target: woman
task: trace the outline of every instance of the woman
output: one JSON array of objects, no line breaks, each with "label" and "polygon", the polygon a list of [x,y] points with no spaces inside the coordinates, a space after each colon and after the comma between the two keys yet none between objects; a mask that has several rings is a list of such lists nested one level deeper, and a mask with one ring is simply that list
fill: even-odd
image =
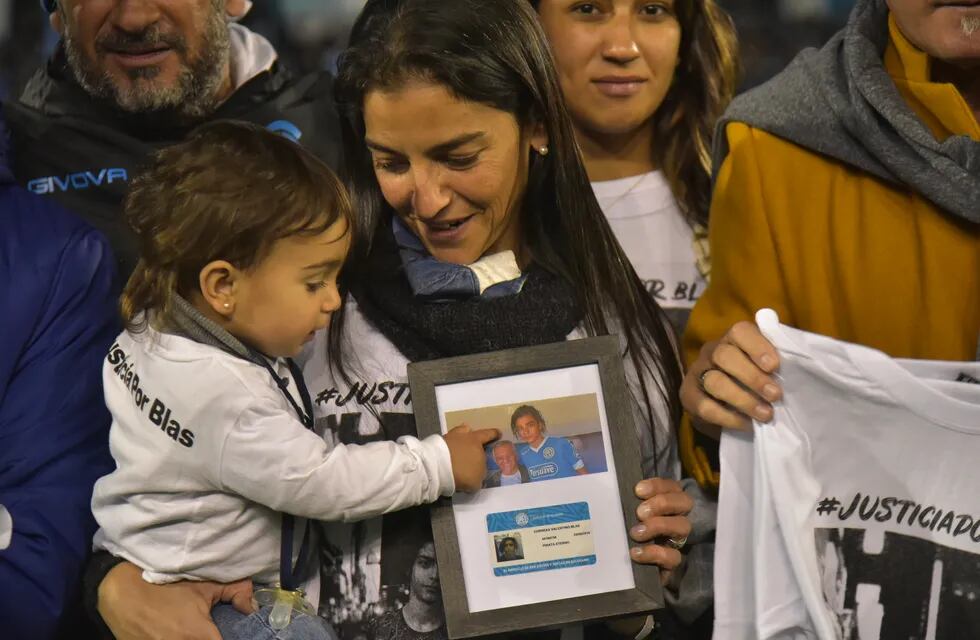
[{"label": "woman", "polygon": [[[531,8],[524,0],[407,0],[391,11],[392,0],[369,2],[343,59],[337,90],[342,102],[347,173],[362,223],[346,273],[347,309],[313,342],[304,371],[313,396],[317,426],[331,443],[367,442],[416,432],[405,370],[409,362],[442,356],[530,345],[611,332],[621,334],[634,398],[638,442],[647,479],[637,486],[642,518],[632,529],[635,561],[660,565],[665,574],[679,565],[692,502],[675,479],[679,473],[673,430],[680,414],[677,393],[681,372],[666,319],[630,267],[594,197],[579,156],[545,40]],[[332,620],[343,638],[377,637],[378,620],[400,606],[412,589],[399,570],[420,546],[405,536],[404,522],[386,517],[354,524],[332,523],[324,527],[321,614]],[[153,619],[179,615],[186,627],[200,628],[214,598],[243,599],[243,585],[144,587],[126,562],[112,570],[99,589],[98,611],[128,638],[154,627]],[[445,625],[410,627],[422,638],[445,637]],[[428,520],[427,511],[398,513]]]},{"label": "woman", "polygon": [[706,233],[711,183],[710,148],[714,124],[734,94],[737,66],[735,31],[730,19],[713,0],[599,0],[587,3],[576,0],[532,0],[552,47],[563,92],[594,191],[619,240],[647,288],[669,314],[677,329],[682,332],[691,308],[705,288],[710,269]]},{"label": "woman", "polygon": [[[692,306],[704,290],[711,272],[706,233],[711,185],[710,147],[714,124],[734,94],[737,71],[736,33],[729,17],[711,0],[600,0],[586,3],[579,0],[531,0],[551,45],[561,85],[592,186],[612,228],[651,295],[666,309],[677,331],[683,331]],[[700,616],[707,627],[711,616],[703,614],[711,602],[711,544],[693,546],[688,556],[688,569],[679,587],[675,610],[689,623]],[[702,451],[695,452],[694,432],[686,422],[680,430],[680,452],[686,468],[703,483],[713,478]],[[713,522],[694,523],[697,530],[713,529]]]},{"label": "woman", "polygon": [[[342,61],[338,81],[349,184],[364,225],[347,272],[350,292],[342,317],[336,316],[329,336],[318,335],[304,369],[326,437],[345,444],[395,437],[415,431],[409,395],[393,391],[404,387],[408,362],[612,333],[621,334],[634,400],[638,440],[646,477],[663,476],[641,484],[643,521],[630,531],[637,544],[633,558],[671,569],[681,561],[678,551],[690,529],[686,516],[692,501],[680,489],[673,428],[679,417],[676,398],[679,366],[667,320],[630,267],[594,197],[578,152],[545,40],[531,8],[524,0],[403,0],[395,4],[383,1],[367,5]],[[344,636],[371,635],[372,619],[393,607],[391,593],[404,592],[406,585],[384,583],[385,564],[398,562],[390,536],[399,536],[389,527],[366,523],[353,527],[330,526],[325,534],[332,545],[349,550],[342,562],[333,564],[324,581],[335,601],[365,601],[352,609],[364,615],[331,617]],[[674,538],[676,548],[652,543],[653,539]]]}]

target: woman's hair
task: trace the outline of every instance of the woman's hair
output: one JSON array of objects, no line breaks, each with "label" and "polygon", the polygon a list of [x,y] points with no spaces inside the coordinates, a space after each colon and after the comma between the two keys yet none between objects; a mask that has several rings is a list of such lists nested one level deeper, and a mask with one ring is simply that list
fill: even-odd
[{"label": "woman's hair", "polygon": [[[624,336],[628,352],[642,380],[653,375],[661,381],[661,394],[675,425],[681,416],[678,395],[681,376],[675,341],[664,313],[646,291],[613,234],[595,198],[577,148],[570,118],[565,108],[548,43],[528,0],[370,0],[353,28],[350,46],[341,59],[337,84],[347,181],[363,225],[355,259],[365,256],[373,233],[393,215],[379,188],[366,144],[363,110],[364,97],[372,90],[394,90],[415,79],[438,84],[460,99],[480,103],[513,115],[523,130],[529,125],[544,124],[550,151],[545,157],[526,149],[530,159],[527,185],[520,212],[524,241],[537,265],[561,278],[576,292],[588,335],[609,334],[611,321]],[[644,399],[652,426],[656,421],[650,397]],[[332,358],[340,345],[339,337],[331,340]],[[339,335],[341,322],[333,322],[331,331]]]},{"label": "woman's hair", "polygon": [[[737,39],[733,22],[714,0],[675,0],[675,13],[681,28],[681,41],[678,54],[678,65],[670,89],[651,120],[654,130],[652,156],[663,171],[680,208],[689,221],[707,225],[711,194],[711,146],[715,125],[735,93],[739,69]],[[540,0],[529,0],[536,10]]]},{"label": "woman's hair", "polygon": [[352,226],[351,204],[341,183],[331,170],[298,144],[258,126],[239,122],[217,121],[194,130],[185,141],[157,152],[146,170],[134,180],[124,205],[124,216],[139,240],[140,259],[121,296],[121,313],[129,331],[144,331],[149,310],[153,310],[166,323],[173,306],[174,293],[186,297],[198,290],[201,268],[215,260],[224,259],[245,272],[257,266],[270,252],[276,240],[295,235],[318,235],[342,218]]}]

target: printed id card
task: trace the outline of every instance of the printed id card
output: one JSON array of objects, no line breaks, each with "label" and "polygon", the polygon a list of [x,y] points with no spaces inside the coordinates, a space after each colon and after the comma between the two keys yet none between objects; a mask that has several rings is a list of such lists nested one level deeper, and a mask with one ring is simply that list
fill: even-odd
[{"label": "printed id card", "polygon": [[596,559],[589,507],[587,502],[565,504],[488,514],[486,518],[491,564],[495,576],[505,576],[596,564]]}]

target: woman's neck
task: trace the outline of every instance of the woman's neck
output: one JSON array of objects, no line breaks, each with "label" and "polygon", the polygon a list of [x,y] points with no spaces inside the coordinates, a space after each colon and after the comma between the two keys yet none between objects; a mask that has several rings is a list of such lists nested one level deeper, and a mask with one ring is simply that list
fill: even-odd
[{"label": "woman's neck", "polygon": [[653,158],[653,129],[649,122],[629,133],[617,134],[597,133],[576,127],[576,135],[590,181],[595,182],[613,180],[648,173],[658,168]]}]

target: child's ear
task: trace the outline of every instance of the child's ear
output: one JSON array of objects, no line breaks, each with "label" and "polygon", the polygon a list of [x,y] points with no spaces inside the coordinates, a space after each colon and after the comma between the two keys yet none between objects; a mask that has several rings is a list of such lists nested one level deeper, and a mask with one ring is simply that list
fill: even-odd
[{"label": "child's ear", "polygon": [[229,262],[222,260],[217,260],[209,263],[202,268],[199,277],[199,284],[202,296],[207,305],[212,308],[214,312],[226,319],[230,319],[235,310],[236,298],[242,273]]}]

